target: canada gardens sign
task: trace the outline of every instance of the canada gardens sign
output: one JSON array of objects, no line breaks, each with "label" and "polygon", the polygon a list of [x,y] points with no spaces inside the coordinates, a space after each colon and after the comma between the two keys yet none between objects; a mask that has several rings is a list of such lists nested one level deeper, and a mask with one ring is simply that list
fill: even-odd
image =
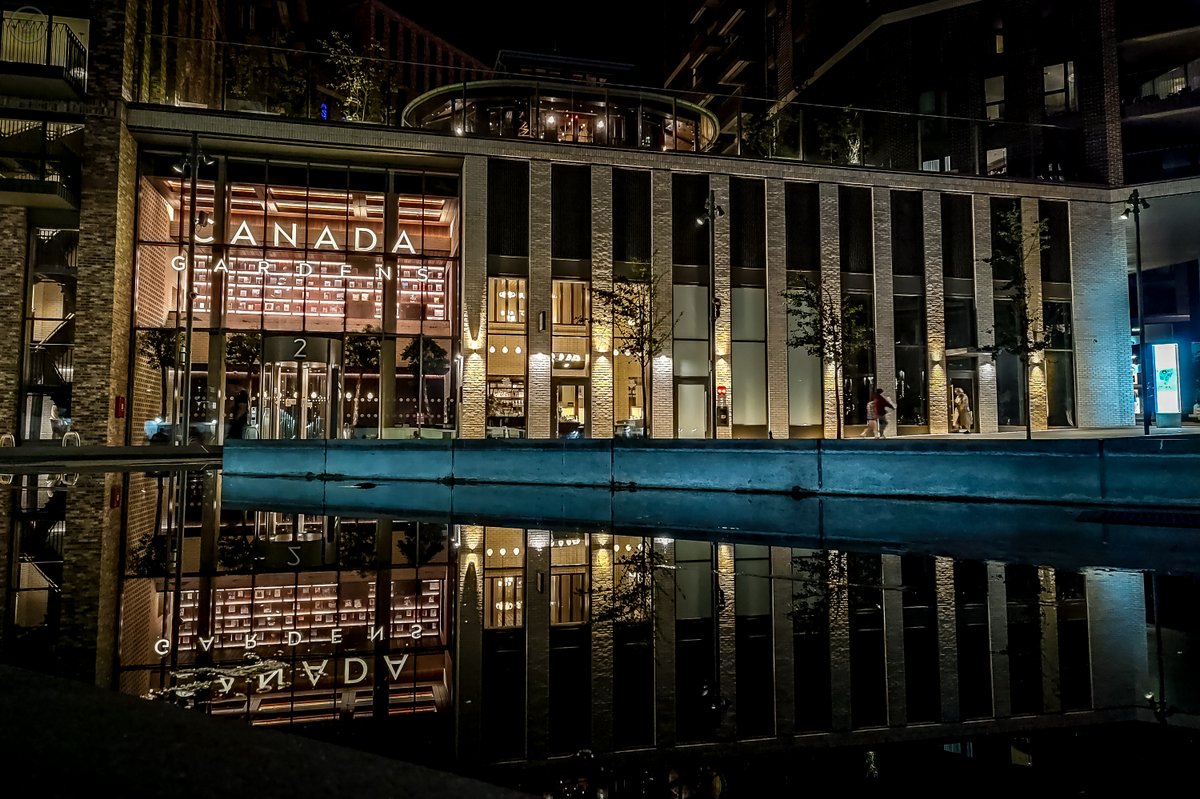
[{"label": "canada gardens sign", "polygon": [[[244,259],[219,257],[212,267],[212,273],[237,271],[244,272],[255,272],[268,275],[274,274],[274,262],[263,259]],[[348,243],[347,250],[354,253],[376,253],[379,246],[379,235],[372,227],[354,227]],[[298,247],[299,230],[297,223],[292,223],[289,229],[277,222],[274,225],[271,248]],[[227,244],[233,246],[261,247],[265,245],[266,235],[261,236],[262,243],[255,235],[248,222],[243,219]],[[323,225],[310,249],[316,251],[325,249],[331,252],[345,251],[338,243],[337,238],[329,225]],[[391,254],[419,255],[407,231],[400,229],[390,249]],[[305,261],[299,261],[294,263],[297,276],[306,277],[312,275],[314,265]],[[185,271],[188,265],[186,256],[178,255],[171,260],[172,268],[179,273]],[[380,265],[376,269],[381,278],[391,278],[391,268]],[[342,277],[350,276],[351,265],[343,263],[338,265]],[[196,236],[195,242],[199,244],[210,244],[214,241],[213,237]],[[238,267],[242,264],[250,264],[250,268]],[[421,280],[428,277],[419,275]],[[197,267],[204,266],[198,262]]]}]

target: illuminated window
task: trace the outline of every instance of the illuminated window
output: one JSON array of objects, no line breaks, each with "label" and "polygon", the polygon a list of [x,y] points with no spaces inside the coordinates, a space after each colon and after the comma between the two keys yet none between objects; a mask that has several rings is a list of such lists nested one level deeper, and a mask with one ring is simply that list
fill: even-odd
[{"label": "illuminated window", "polygon": [[1078,110],[1078,100],[1075,85],[1075,79],[1073,62],[1069,61],[1064,63],[1048,66],[1043,69],[1044,99],[1045,112],[1049,115],[1058,114]]}]

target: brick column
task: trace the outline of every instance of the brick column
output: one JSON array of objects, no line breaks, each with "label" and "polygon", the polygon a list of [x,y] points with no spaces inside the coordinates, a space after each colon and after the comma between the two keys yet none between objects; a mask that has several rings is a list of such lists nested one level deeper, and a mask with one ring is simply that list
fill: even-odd
[{"label": "brick column", "polygon": [[[990,198],[985,195],[976,195],[972,197],[975,275],[975,293],[978,343],[981,348],[994,344],[995,315],[993,271],[991,263],[987,260],[991,257],[991,225]],[[996,361],[989,357],[981,357],[978,362],[978,374],[976,420],[980,433],[995,433],[998,429],[997,389]]]},{"label": "brick column", "polygon": [[[651,231],[652,273],[656,276],[663,275],[655,300],[657,307],[667,312],[670,319],[674,318],[669,309],[673,308],[672,191],[671,172],[664,170],[654,170],[651,179],[651,202],[652,212]],[[651,382],[652,404],[651,435],[655,438],[675,438],[674,409],[673,341],[668,338],[661,355],[654,359],[651,369],[652,375]]]},{"label": "brick column", "polygon": [[961,720],[959,687],[955,593],[954,559],[945,557],[935,557],[935,575],[936,611],[939,660],[939,672],[941,719],[942,723],[952,723]]},{"label": "brick column", "polygon": [[549,708],[550,629],[550,533],[546,530],[529,530],[526,536],[525,594],[525,609],[527,704],[527,717],[526,721],[527,743],[526,756],[532,760],[545,758],[548,746]]},{"label": "brick column", "polygon": [[29,297],[29,288],[26,282],[28,234],[26,208],[3,205],[0,209],[0,303],[7,309],[7,320],[0,328],[0,434],[17,433],[18,403],[21,380],[20,367],[20,356],[24,348],[24,317]]},{"label": "brick column", "polygon": [[[529,177],[530,193],[529,277],[527,290],[528,382],[526,393],[526,429],[528,438],[551,438],[551,422],[555,414],[551,393],[552,317],[551,308],[552,283],[551,270],[551,167],[547,161],[531,161]],[[544,314],[545,330],[539,330],[539,322]]]},{"label": "brick column", "polygon": [[[874,188],[873,194],[874,304],[875,385],[884,389],[889,397],[897,398],[894,321],[894,300],[892,254],[891,205],[890,191],[885,188]],[[890,432],[895,436],[897,424],[893,424]],[[896,421],[896,414],[892,413],[892,420]]]},{"label": "brick column", "polygon": [[84,130],[84,160],[89,166],[83,171],[80,209],[80,239],[77,261],[77,288],[72,406],[73,430],[79,433],[84,444],[123,445],[125,420],[114,417],[115,396],[127,394],[131,319],[136,145],[121,118],[88,116]]},{"label": "brick column", "polygon": [[831,710],[832,728],[836,731],[849,730],[852,724],[850,699],[852,687],[851,683],[850,644],[847,557],[844,552],[829,550],[828,555],[829,585],[829,634],[832,706]]},{"label": "brick column", "polygon": [[[599,620],[593,619],[590,626],[591,640],[591,681],[592,689],[591,744],[593,749],[603,752],[612,749],[613,727],[613,713],[614,623],[611,619]],[[614,587],[614,568],[611,544],[612,537],[608,532],[591,535],[591,566],[590,573],[592,597],[610,601]]]},{"label": "brick column", "polygon": [[[604,325],[593,323],[591,331],[592,351],[590,362],[591,389],[590,398],[590,437],[595,438],[612,438],[614,430],[614,388],[613,333],[611,323]],[[595,165],[591,167],[592,221],[592,289],[610,290],[612,286],[613,252],[612,189],[612,167]],[[590,313],[593,318],[605,318],[605,314],[594,307]]]},{"label": "brick column", "polygon": [[[1029,378],[1029,411],[1033,430],[1047,430],[1048,399],[1044,353],[1036,353],[1032,356]],[[1028,293],[1028,315],[1032,331],[1039,336],[1043,328],[1041,261],[1040,249],[1025,244],[1026,255],[1025,264]],[[1039,220],[1038,200],[1034,198],[1021,198],[1020,205],[1022,230],[1025,236],[1036,230]],[[1127,297],[1127,287],[1122,295]]]},{"label": "brick column", "polygon": [[926,191],[922,193],[923,203],[925,267],[925,288],[927,343],[930,364],[928,381],[929,429],[931,434],[946,433],[948,429],[947,363],[945,353],[945,314],[941,208],[940,194],[935,191]]},{"label": "brick column", "polygon": [[1127,223],[1115,217],[1117,210],[1103,203],[1074,202],[1070,206],[1072,293],[1072,323],[1074,335],[1077,425],[1082,428],[1093,427],[1128,426],[1134,424],[1133,392],[1129,342],[1130,320],[1126,245]]},{"label": "brick column", "polygon": [[881,558],[883,591],[882,596],[888,715],[888,726],[904,726],[907,722],[907,704],[904,636],[903,581],[900,555],[882,554]]},{"label": "brick column", "polygon": [[484,527],[475,525],[460,525],[457,530],[460,542],[458,553],[458,598],[456,618],[456,636],[458,644],[455,666],[456,753],[461,760],[468,763],[480,760],[482,736],[482,667],[483,589],[482,582]]},{"label": "brick column", "polygon": [[67,494],[61,599],[59,644],[61,652],[60,662],[63,676],[93,683],[101,687],[110,687],[116,647],[117,594],[121,521],[121,510],[109,507],[112,489],[122,489],[121,474],[81,474],[79,481]]},{"label": "brick column", "polygon": [[1093,709],[1098,709],[1144,704],[1144,693],[1149,690],[1158,691],[1156,676],[1150,669],[1153,662],[1153,650],[1147,651],[1147,632],[1144,578],[1142,573],[1104,569],[1088,569],[1084,571],[1089,643]]},{"label": "brick column", "polygon": [[1057,713],[1061,711],[1061,683],[1059,653],[1057,607],[1056,577],[1054,569],[1049,567],[1039,567],[1038,572],[1040,588],[1039,597],[1043,692],[1043,711],[1047,713]]},{"label": "brick column", "polygon": [[724,605],[718,602],[715,611],[718,615],[717,624],[719,639],[717,644],[718,656],[718,675],[719,697],[729,703],[720,721],[718,735],[720,739],[731,739],[736,735],[737,691],[736,650],[736,618],[735,553],[733,544],[715,544],[717,586],[724,597]]},{"label": "brick column", "polygon": [[766,221],[767,227],[766,250],[766,336],[768,410],[769,432],[776,439],[787,439],[790,433],[788,354],[788,321],[787,304],[784,294],[787,287],[786,255],[785,191],[783,181],[769,180],[766,184]]},{"label": "brick column", "polygon": [[[731,410],[729,418],[732,422],[733,391],[732,386],[732,310],[731,285],[731,260],[729,227],[731,217],[728,213],[715,219],[714,225],[715,235],[714,249],[715,295],[720,308],[720,316],[716,320],[709,334],[714,335],[715,369],[715,386],[726,386],[726,399]],[[727,175],[710,175],[710,186],[717,204],[723,207],[729,206],[729,179]],[[732,437],[732,424],[724,424],[717,427],[717,438],[727,439]],[[710,397],[708,402],[715,402],[717,397]]]},{"label": "brick column", "polygon": [[674,746],[676,739],[676,675],[675,671],[676,643],[676,599],[674,542],[670,539],[656,539],[652,543],[662,567],[655,569],[652,578],[654,588],[653,599],[653,632],[655,691],[655,744],[660,747]]},{"label": "brick column", "polygon": [[790,615],[792,604],[793,575],[792,552],[791,548],[774,546],[770,548],[771,570],[773,654],[774,659],[775,732],[778,737],[789,737],[795,733],[795,710],[794,643],[793,622]]},{"label": "brick column", "polygon": [[479,439],[485,437],[486,417],[487,280],[486,266],[487,228],[487,161],[485,157],[467,156],[463,165],[463,211],[461,274],[462,290],[462,348],[464,356],[459,424],[459,436]]},{"label": "brick column", "polygon": [[[822,287],[836,300],[839,310],[841,291],[840,235],[838,201],[838,185],[822,183],[819,187],[820,250],[820,279]],[[836,388],[841,376],[841,371],[838,364],[822,363],[823,394],[823,415],[824,437],[835,439],[838,435],[838,420],[842,415],[842,409],[845,399]]]},{"label": "brick column", "polygon": [[1003,563],[987,562],[988,593],[987,598],[992,675],[993,714],[996,718],[1011,717],[1011,693],[1008,642],[1007,592],[1005,578],[1005,568]]}]

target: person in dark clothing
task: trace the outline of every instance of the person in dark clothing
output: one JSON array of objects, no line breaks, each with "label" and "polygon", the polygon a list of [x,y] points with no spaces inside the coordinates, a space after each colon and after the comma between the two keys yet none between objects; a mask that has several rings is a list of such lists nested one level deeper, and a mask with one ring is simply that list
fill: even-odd
[{"label": "person in dark clothing", "polygon": [[889,421],[888,410],[896,408],[894,403],[884,395],[882,388],[875,388],[872,401],[875,408],[875,416],[879,438],[886,438],[887,427]]},{"label": "person in dark clothing", "polygon": [[238,392],[234,399],[227,438],[232,439],[239,439],[243,438],[249,415],[249,399],[248,392],[244,389]]}]

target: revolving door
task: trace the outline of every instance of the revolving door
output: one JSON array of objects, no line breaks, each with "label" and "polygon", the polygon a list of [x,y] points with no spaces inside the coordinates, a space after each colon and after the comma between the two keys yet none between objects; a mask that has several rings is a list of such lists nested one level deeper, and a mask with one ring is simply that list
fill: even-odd
[{"label": "revolving door", "polygon": [[314,439],[337,438],[340,427],[342,385],[341,366],[342,342],[338,339],[309,336],[280,335],[265,338],[263,344],[263,372],[261,437],[269,439]]}]

